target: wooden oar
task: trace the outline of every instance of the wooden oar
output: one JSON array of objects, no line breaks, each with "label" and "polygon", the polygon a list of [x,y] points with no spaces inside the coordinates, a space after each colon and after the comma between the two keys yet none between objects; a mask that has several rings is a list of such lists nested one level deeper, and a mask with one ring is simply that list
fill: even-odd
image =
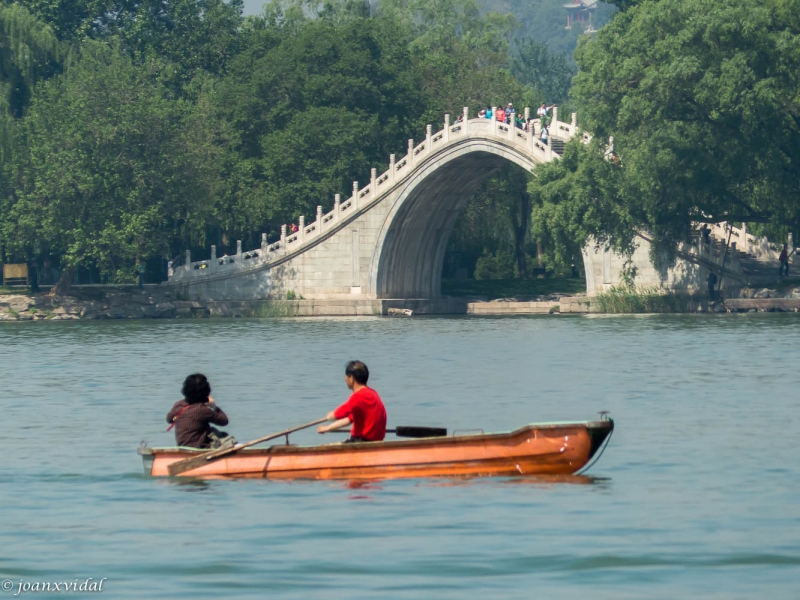
[{"label": "wooden oar", "polygon": [[398,426],[392,430],[387,430],[387,432],[391,432],[400,437],[418,438],[433,437],[443,437],[447,436],[447,429],[445,428],[414,426]]},{"label": "wooden oar", "polygon": [[[415,426],[398,426],[395,428],[386,430],[387,433],[393,433],[399,437],[417,438],[436,437],[442,437],[447,436],[447,428],[442,428]],[[332,430],[334,432],[347,432],[350,426],[348,425],[343,428]]]},{"label": "wooden oar", "polygon": [[307,428],[327,421],[327,418],[321,418],[308,423],[266,436],[251,441],[226,448],[217,449],[194,457],[170,464],[168,467],[169,474],[174,476],[199,467],[211,461],[242,449]]}]

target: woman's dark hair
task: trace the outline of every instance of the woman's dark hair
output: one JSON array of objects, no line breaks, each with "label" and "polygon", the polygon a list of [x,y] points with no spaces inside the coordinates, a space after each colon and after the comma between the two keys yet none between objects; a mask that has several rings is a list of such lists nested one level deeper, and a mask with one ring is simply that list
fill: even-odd
[{"label": "woman's dark hair", "polygon": [[347,363],[345,374],[353,377],[356,382],[363,385],[367,384],[369,376],[369,371],[366,365],[360,361],[354,360]]},{"label": "woman's dark hair", "polygon": [[211,391],[210,385],[206,377],[202,374],[197,373],[190,375],[185,379],[182,390],[183,398],[190,404],[207,402]]}]

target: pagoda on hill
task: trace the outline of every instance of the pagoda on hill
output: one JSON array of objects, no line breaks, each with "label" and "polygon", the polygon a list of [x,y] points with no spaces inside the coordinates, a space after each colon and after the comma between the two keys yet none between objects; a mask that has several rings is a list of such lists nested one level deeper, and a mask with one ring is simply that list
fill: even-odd
[{"label": "pagoda on hill", "polygon": [[597,8],[597,0],[575,0],[563,5],[567,12],[567,24],[566,29],[571,29],[573,24],[581,24],[588,34],[595,31],[592,25],[592,17]]}]

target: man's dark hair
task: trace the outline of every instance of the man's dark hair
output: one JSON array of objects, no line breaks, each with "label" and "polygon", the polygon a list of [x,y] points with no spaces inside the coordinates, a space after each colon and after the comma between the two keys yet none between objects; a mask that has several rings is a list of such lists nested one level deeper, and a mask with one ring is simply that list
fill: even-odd
[{"label": "man's dark hair", "polygon": [[360,361],[355,360],[349,362],[346,367],[346,375],[353,377],[356,382],[363,385],[367,384],[369,376],[369,371],[366,365]]},{"label": "man's dark hair", "polygon": [[182,390],[183,398],[190,404],[207,402],[211,391],[210,385],[206,377],[202,374],[197,373],[190,375],[185,379]]}]

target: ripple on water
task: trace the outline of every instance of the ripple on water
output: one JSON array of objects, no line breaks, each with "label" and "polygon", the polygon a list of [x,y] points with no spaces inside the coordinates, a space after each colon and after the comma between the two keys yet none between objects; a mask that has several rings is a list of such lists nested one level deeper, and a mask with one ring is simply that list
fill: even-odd
[{"label": "ripple on water", "polygon": [[[4,364],[4,459],[0,465],[0,575],[19,581],[109,577],[106,589],[116,598],[183,598],[190,596],[313,598],[482,598],[539,596],[621,598],[793,598],[800,578],[800,452],[791,440],[800,406],[791,362],[799,325],[793,315],[665,316],[566,318],[329,319],[238,321],[32,323],[0,327],[0,364]],[[145,478],[135,449],[143,437],[153,445],[169,443],[164,414],[179,395],[183,375],[196,371],[206,372],[239,440],[248,440],[324,414],[347,396],[341,377],[345,361],[358,356],[369,363],[373,384],[387,402],[391,423],[500,431],[533,421],[593,418],[599,409],[611,410],[618,428],[602,460],[585,477],[355,482],[173,481]],[[308,430],[293,437],[297,443],[316,443],[320,436]]]}]

